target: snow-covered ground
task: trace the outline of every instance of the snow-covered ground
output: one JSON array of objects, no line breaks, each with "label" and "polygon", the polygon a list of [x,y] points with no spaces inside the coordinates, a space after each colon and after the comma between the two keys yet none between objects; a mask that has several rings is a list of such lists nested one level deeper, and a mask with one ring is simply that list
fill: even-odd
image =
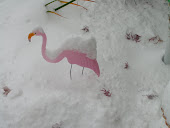
[{"label": "snow-covered ground", "polygon": [[[61,4],[59,2],[53,3],[47,9],[43,6],[51,0],[0,0],[0,40],[1,38],[0,52],[0,128],[57,128],[56,123],[60,124],[60,128],[163,128],[167,127],[161,111],[162,106],[165,110],[165,114],[170,124],[170,114],[170,108],[168,109],[170,95],[168,94],[170,91],[170,66],[165,65],[161,60],[165,49],[165,45],[168,41],[168,18],[167,14],[168,6],[164,0],[136,0],[136,4],[131,0],[97,0],[94,2],[81,1],[75,2],[87,8],[87,11],[83,8],[70,5],[58,11],[66,19],[53,14],[47,14],[46,10],[52,10]],[[70,80],[70,65],[65,58],[59,63],[54,64],[46,62],[41,55],[42,38],[33,36],[31,44],[28,40],[28,35],[36,26],[41,26],[44,30],[47,36],[47,48],[57,50],[70,36],[93,37],[97,40],[97,60],[99,64],[101,74],[99,78],[92,70],[84,69],[84,75],[81,75],[82,67],[73,64],[72,73],[72,80]],[[131,41],[126,39],[126,34],[131,32],[141,36],[140,42]],[[158,35],[164,42],[155,43],[148,39]],[[11,90],[7,96],[3,96],[3,87],[8,86]],[[112,93],[111,97],[106,96],[100,91],[104,88]],[[81,29],[85,26],[89,26],[89,32],[83,32]],[[128,63],[129,69],[124,69],[125,63]]]}]

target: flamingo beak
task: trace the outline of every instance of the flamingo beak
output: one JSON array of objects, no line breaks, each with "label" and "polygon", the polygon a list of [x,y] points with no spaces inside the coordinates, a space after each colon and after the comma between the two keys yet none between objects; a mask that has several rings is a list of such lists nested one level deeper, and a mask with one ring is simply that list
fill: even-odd
[{"label": "flamingo beak", "polygon": [[35,35],[34,33],[30,33],[28,36],[29,43],[30,41],[31,43],[31,37]]}]

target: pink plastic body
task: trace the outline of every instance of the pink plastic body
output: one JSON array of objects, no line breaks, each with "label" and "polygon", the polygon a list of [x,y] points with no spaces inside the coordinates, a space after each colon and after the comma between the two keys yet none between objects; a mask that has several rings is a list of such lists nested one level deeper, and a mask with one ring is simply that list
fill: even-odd
[{"label": "pink plastic body", "polygon": [[66,57],[69,63],[72,64],[76,64],[82,67],[85,67],[90,69],[94,71],[98,76],[99,78],[100,74],[100,71],[98,63],[96,59],[91,59],[87,57],[85,53],[77,52],[79,51],[66,50],[60,53],[56,58],[52,60],[46,56],[46,47],[47,39],[45,34],[41,34],[43,38],[42,51],[42,55],[45,60],[51,63],[56,63],[60,61],[65,57]]}]

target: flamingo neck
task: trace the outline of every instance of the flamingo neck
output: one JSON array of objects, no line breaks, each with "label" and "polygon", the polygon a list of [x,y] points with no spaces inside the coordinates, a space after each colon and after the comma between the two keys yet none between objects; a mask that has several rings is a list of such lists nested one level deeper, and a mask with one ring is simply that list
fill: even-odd
[{"label": "flamingo neck", "polygon": [[57,56],[55,57],[57,58],[51,59],[52,58],[48,57],[46,47],[47,42],[47,38],[45,33],[41,34],[41,35],[43,39],[42,48],[42,55],[44,59],[48,62],[52,63],[56,63],[62,60],[64,57],[62,54],[62,53]]}]

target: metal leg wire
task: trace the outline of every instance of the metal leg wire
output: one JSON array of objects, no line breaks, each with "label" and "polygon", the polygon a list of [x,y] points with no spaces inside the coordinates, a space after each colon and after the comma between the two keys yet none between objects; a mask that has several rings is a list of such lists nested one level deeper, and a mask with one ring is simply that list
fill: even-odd
[{"label": "metal leg wire", "polygon": [[84,67],[83,67],[82,71],[82,75],[83,75]]},{"label": "metal leg wire", "polygon": [[72,68],[72,64],[71,63],[70,74],[70,79],[72,80],[71,72]]}]

